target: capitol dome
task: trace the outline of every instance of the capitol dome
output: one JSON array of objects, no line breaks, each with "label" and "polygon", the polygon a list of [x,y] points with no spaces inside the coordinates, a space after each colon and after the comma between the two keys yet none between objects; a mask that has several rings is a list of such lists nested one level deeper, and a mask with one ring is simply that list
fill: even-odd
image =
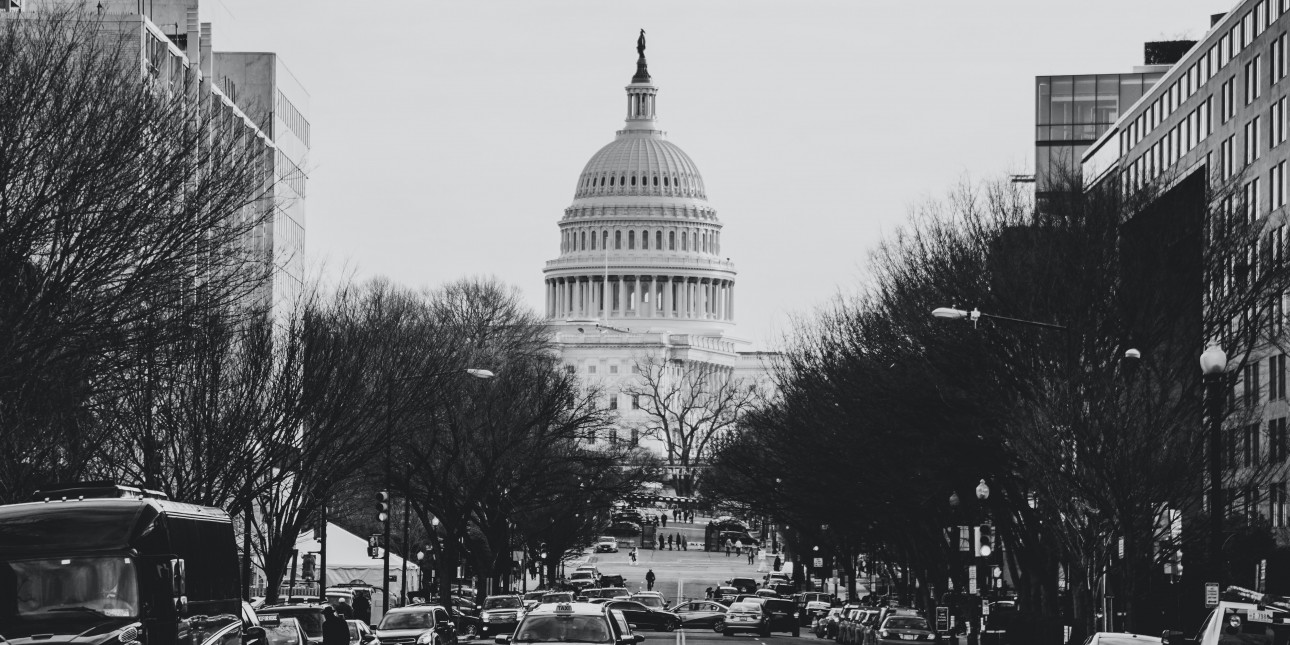
[{"label": "capitol dome", "polygon": [[736,274],[733,264],[722,252],[722,225],[707,198],[703,180],[693,160],[657,127],[656,108],[657,88],[652,84],[645,61],[643,34],[638,43],[637,73],[627,87],[627,117],[624,127],[589,159],[578,178],[574,198],[560,223],[560,256],[545,265],[547,319],[575,328],[588,318],[616,325],[639,321],[649,327],[720,338],[734,323],[734,290]]},{"label": "capitol dome", "polygon": [[664,139],[661,130],[624,130],[619,132],[616,139],[603,147],[591,158],[582,171],[575,194],[576,198],[615,195],[649,195],[706,198],[701,175],[691,158],[676,145]]}]

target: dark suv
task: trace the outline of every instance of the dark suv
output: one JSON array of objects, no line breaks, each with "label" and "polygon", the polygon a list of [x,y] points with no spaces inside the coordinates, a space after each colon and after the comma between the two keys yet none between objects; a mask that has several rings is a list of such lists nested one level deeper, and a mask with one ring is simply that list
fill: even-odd
[{"label": "dark suv", "polygon": [[768,618],[770,632],[776,631],[789,632],[795,637],[800,635],[800,625],[797,619],[797,611],[795,603],[791,599],[768,598],[761,598],[760,603],[764,612]]}]

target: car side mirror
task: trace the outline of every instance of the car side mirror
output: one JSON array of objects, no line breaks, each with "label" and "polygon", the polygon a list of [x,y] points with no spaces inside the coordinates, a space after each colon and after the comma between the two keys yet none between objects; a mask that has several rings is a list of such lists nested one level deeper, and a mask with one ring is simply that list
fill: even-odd
[{"label": "car side mirror", "polygon": [[375,635],[370,633],[366,633],[362,638],[362,642],[370,642],[375,640]]},{"label": "car side mirror", "polygon": [[508,645],[511,641],[511,635],[499,635],[495,637],[494,642],[498,645]]},{"label": "car side mirror", "polygon": [[267,642],[267,632],[263,627],[254,625],[246,628],[243,632],[243,643],[249,643],[258,642],[262,643]]},{"label": "car side mirror", "polygon": [[378,628],[377,624],[373,623],[368,626],[373,630],[379,629]]}]

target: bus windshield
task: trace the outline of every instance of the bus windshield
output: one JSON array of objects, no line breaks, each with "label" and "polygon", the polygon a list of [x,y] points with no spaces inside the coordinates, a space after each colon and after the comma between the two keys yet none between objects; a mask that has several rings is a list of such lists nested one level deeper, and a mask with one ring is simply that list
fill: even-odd
[{"label": "bus windshield", "polygon": [[139,597],[134,564],[130,557],[82,557],[0,562],[0,612],[7,616],[29,619],[66,619],[70,614],[87,613],[110,617],[137,617],[139,613]]}]

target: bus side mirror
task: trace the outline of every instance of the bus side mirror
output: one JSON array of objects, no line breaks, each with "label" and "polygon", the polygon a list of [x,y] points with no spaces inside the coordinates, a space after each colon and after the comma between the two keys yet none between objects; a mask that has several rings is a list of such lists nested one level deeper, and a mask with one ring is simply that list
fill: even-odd
[{"label": "bus side mirror", "polygon": [[181,616],[186,615],[188,608],[188,602],[186,596],[186,570],[184,558],[174,558],[170,560],[170,568],[172,587],[172,596],[174,599],[176,612]]}]

